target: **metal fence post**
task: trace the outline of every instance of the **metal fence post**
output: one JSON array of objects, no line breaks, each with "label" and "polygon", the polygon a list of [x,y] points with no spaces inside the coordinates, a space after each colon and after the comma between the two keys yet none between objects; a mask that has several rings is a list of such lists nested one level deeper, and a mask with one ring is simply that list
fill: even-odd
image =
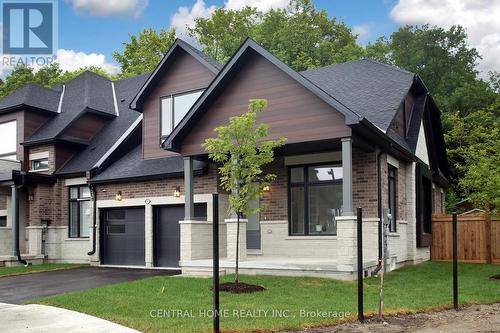
[{"label": "metal fence post", "polygon": [[363,253],[362,249],[363,245],[362,238],[362,208],[358,206],[357,211],[357,260],[358,282],[358,319],[360,322],[364,322],[363,299]]},{"label": "metal fence post", "polygon": [[219,312],[219,248],[219,215],[218,194],[214,192],[212,196],[213,210],[213,218],[212,222],[213,226],[213,294],[214,307],[213,322],[213,333],[220,333]]},{"label": "metal fence post", "polygon": [[453,299],[454,307],[457,311],[459,306],[458,303],[458,246],[457,242],[458,242],[457,231],[458,233],[457,226],[457,213],[453,211],[452,218],[452,222],[453,244]]}]

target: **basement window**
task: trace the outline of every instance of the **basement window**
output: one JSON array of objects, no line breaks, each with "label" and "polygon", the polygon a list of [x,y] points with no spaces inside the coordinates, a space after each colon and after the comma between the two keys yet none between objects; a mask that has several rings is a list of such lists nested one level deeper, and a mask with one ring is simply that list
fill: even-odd
[{"label": "basement window", "polygon": [[160,122],[161,126],[160,133],[162,137],[168,136],[185,116],[203,92],[203,90],[198,90],[190,92],[162,97],[160,100]]}]

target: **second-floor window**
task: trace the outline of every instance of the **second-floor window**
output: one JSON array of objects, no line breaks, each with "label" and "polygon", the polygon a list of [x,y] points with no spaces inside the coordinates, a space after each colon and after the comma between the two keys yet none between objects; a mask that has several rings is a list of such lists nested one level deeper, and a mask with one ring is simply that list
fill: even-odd
[{"label": "second-floor window", "polygon": [[49,169],[49,163],[48,158],[40,158],[42,159],[31,160],[31,164],[30,169],[32,171],[45,171]]},{"label": "second-floor window", "polygon": [[180,122],[203,92],[203,90],[198,90],[196,91],[162,97],[160,103],[160,122],[161,126],[160,133],[162,137],[169,135],[173,130]]},{"label": "second-floor window", "polygon": [[17,133],[16,121],[10,121],[8,122],[0,123],[0,133],[2,133],[2,139],[0,142],[0,159],[7,159],[16,160]]}]

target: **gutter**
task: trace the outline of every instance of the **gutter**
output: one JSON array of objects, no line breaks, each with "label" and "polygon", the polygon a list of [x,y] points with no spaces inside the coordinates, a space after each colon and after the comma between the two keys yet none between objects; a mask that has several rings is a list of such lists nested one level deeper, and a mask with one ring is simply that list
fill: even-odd
[{"label": "gutter", "polygon": [[381,180],[381,157],[383,152],[379,147],[376,159],[377,163],[377,190],[378,218],[379,216],[378,223],[378,263],[376,269],[372,271],[372,275],[377,275],[381,269],[382,257],[382,229],[383,225],[382,220],[382,196],[381,189],[382,191]]},{"label": "gutter", "polygon": [[21,254],[19,244],[19,197],[18,193],[19,189],[23,188],[25,184],[25,178],[26,174],[24,172],[22,173],[21,174],[21,184],[19,185],[14,185],[16,190],[16,196],[15,200],[13,200],[14,207],[13,212],[13,222],[15,225],[15,252],[17,257],[17,261],[23,264],[25,267],[31,265],[31,263],[29,263],[21,257]]}]

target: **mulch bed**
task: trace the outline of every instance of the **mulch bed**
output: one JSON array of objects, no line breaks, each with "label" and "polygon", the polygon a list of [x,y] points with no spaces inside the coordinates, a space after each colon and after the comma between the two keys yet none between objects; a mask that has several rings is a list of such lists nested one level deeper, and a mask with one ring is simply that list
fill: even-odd
[{"label": "mulch bed", "polygon": [[248,284],[240,282],[236,283],[237,282],[227,282],[220,284],[219,289],[220,287],[220,292],[221,291],[238,294],[243,293],[252,293],[266,290],[264,287],[257,285]]}]

